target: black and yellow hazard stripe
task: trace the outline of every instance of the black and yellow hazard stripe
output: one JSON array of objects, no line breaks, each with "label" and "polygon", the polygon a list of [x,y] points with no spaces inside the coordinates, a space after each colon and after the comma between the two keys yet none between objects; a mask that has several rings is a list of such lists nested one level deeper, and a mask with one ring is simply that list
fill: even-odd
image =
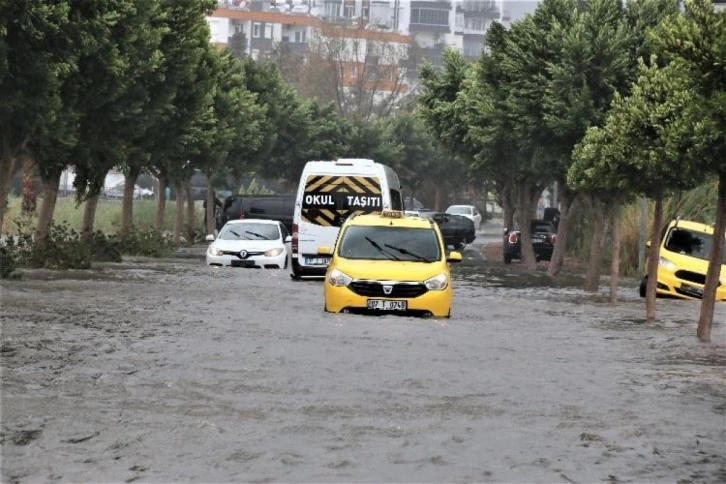
[{"label": "black and yellow hazard stripe", "polygon": [[[311,175],[307,177],[304,195],[311,195],[348,194],[362,195],[381,196],[381,190],[380,181],[377,177],[363,176],[318,175]],[[347,217],[353,214],[362,214],[368,212],[364,210],[351,210],[347,208],[330,209],[319,207],[310,207],[303,203],[301,217],[303,221],[323,226],[340,226]]]}]

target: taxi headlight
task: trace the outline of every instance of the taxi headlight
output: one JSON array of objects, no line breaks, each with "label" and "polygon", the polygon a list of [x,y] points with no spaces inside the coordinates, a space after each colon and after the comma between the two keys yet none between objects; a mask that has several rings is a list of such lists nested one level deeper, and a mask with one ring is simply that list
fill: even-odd
[{"label": "taxi headlight", "polygon": [[215,256],[219,256],[223,255],[223,252],[215,246],[214,245],[210,245],[208,251],[210,255]]},{"label": "taxi headlight", "polygon": [[667,259],[663,257],[659,257],[659,259],[658,264],[662,267],[670,271],[674,271],[676,270],[676,266],[674,263]]},{"label": "taxi headlight", "polygon": [[352,282],[352,278],[344,273],[337,269],[333,269],[328,276],[328,279],[331,285],[337,287],[344,287],[348,285]]},{"label": "taxi headlight", "polygon": [[275,257],[279,255],[283,252],[283,248],[279,247],[277,248],[271,249],[265,252],[264,255],[268,257]]},{"label": "taxi headlight", "polygon": [[424,283],[427,289],[432,290],[444,290],[448,285],[448,277],[443,273],[426,280]]}]

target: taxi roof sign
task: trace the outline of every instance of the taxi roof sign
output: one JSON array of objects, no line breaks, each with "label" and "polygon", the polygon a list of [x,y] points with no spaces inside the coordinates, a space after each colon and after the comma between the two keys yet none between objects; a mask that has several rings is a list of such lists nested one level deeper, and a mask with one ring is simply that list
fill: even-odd
[{"label": "taxi roof sign", "polygon": [[404,213],[403,211],[391,210],[384,210],[380,213],[382,217],[391,218],[403,218]]}]

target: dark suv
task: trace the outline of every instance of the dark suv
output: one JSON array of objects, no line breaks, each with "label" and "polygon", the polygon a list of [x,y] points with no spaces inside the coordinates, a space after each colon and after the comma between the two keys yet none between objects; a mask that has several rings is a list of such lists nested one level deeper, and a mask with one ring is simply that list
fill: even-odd
[{"label": "dark suv", "polygon": [[[555,225],[552,221],[544,220],[531,220],[531,230],[530,234],[535,255],[537,261],[544,260],[548,262],[551,258],[556,240],[556,235],[557,229]],[[506,264],[510,264],[513,259],[521,259],[521,231],[517,229],[511,230],[505,229],[504,233],[503,254],[503,259]]]},{"label": "dark suv", "polygon": [[246,219],[250,218],[263,219],[269,219],[282,222],[289,231],[292,232],[292,224],[295,202],[295,197],[291,195],[264,195],[244,196],[232,195],[224,200],[223,204],[217,216],[216,223],[217,230],[220,230],[228,220],[235,219]]}]

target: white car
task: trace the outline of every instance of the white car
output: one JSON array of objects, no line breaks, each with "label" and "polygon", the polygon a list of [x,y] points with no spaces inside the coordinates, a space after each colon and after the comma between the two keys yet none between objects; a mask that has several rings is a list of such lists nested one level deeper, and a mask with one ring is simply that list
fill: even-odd
[{"label": "white car", "polygon": [[259,219],[235,219],[227,222],[222,228],[216,238],[213,234],[207,235],[206,240],[211,242],[206,253],[206,265],[263,268],[287,268],[290,255],[292,238],[284,225],[279,221]]},{"label": "white car", "polygon": [[451,205],[446,209],[446,213],[451,214],[464,216],[470,219],[474,224],[475,230],[479,230],[481,222],[481,214],[475,206],[471,205]]}]

